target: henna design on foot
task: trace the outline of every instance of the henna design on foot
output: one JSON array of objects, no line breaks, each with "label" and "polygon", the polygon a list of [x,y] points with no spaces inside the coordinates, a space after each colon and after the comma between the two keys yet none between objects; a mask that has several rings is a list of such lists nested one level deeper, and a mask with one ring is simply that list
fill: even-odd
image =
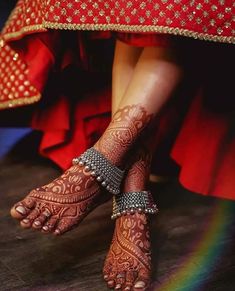
[{"label": "henna design on foot", "polygon": [[20,223],[23,228],[29,228],[40,229],[43,233],[54,232],[57,236],[69,230],[76,225],[95,207],[102,203],[107,196],[100,195],[100,187],[94,178],[89,173],[85,172],[83,167],[73,166],[58,178],[46,185],[31,191],[25,199],[15,205],[11,210],[11,215],[16,218],[22,221]]},{"label": "henna design on foot", "polygon": [[132,156],[132,158],[130,161],[131,167],[128,171],[128,173],[124,182],[124,186],[125,192],[129,192],[140,191],[140,189],[146,190],[145,186],[148,181],[150,173],[150,167],[152,158],[152,154],[142,143],[141,147],[137,148]]},{"label": "henna design on foot", "polygon": [[111,246],[106,259],[103,271],[105,280],[109,288],[115,288],[115,290],[145,290],[148,288],[149,284],[151,269],[151,256],[150,247],[149,228],[147,216],[143,214],[134,213],[136,214],[123,216],[117,219],[116,222],[115,230]]},{"label": "henna design on foot", "polygon": [[[151,254],[149,228],[149,222],[146,214],[134,213],[136,214],[123,216],[117,218],[115,228],[113,239],[106,259],[103,271],[105,280],[107,283],[108,287],[113,288],[116,290],[122,290],[126,291],[131,290],[147,290],[150,281],[151,269]],[[142,144],[139,148],[135,149],[135,153],[131,161],[130,161],[132,165],[128,172],[124,185],[124,192],[128,192],[144,190],[149,177],[149,171],[151,160],[151,154],[147,147]]]},{"label": "henna design on foot", "polygon": [[149,124],[152,119],[153,115],[148,113],[142,106],[137,104],[138,105],[128,105],[123,108],[118,110],[114,115],[110,124],[106,130],[103,135],[94,147],[99,151],[105,155],[110,161],[117,165],[121,164],[126,153],[131,148],[135,141],[143,130]]},{"label": "henna design on foot", "polygon": [[[21,220],[21,226],[27,228],[42,229],[43,232],[53,232],[58,235],[63,233],[69,230],[80,222],[98,203],[97,199],[100,193],[100,188],[96,181],[91,177],[90,172],[86,172],[78,166],[73,166],[61,176],[49,184],[35,190],[31,191],[29,195],[23,200],[15,205],[11,210],[11,214],[13,217]],[[130,105],[118,110],[108,128],[95,146],[97,150],[101,152],[108,159],[116,165],[122,161],[125,154],[132,145],[135,140],[151,119],[152,115],[147,114],[146,110],[139,105]]]}]

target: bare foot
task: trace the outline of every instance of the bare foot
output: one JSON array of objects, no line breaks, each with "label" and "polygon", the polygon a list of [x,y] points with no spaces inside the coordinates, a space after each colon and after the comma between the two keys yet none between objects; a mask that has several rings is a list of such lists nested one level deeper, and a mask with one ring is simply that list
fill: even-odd
[{"label": "bare foot", "polygon": [[105,263],[103,271],[105,280],[109,288],[113,288],[116,290],[134,290],[138,291],[146,290],[149,286],[151,271],[151,254],[150,249],[149,226],[147,216],[143,214],[134,213],[136,214],[123,216],[117,219],[116,222],[115,230],[111,245]]},{"label": "bare foot", "polygon": [[59,235],[69,230],[79,223],[89,212],[104,201],[104,194],[100,195],[100,186],[90,174],[90,172],[85,172],[83,167],[73,166],[63,174],[63,175],[46,185],[31,191],[25,199],[14,205],[14,206],[11,210],[12,217],[20,220],[20,223],[23,228],[31,228],[38,229],[45,233],[53,232],[54,234]]},{"label": "bare foot", "polygon": [[[47,185],[32,191],[25,199],[15,205],[11,210],[11,214],[13,217],[21,220],[21,227],[28,228],[42,229],[43,232],[53,232],[58,235],[67,231],[80,222],[96,204],[100,193],[100,189],[95,179],[91,177],[90,172],[86,173],[83,167],[73,166],[60,177]],[[129,105],[117,111],[110,124],[100,139],[94,147],[102,154],[113,164],[118,166],[121,165],[125,155],[127,153],[138,136],[148,124],[152,117],[141,105]]]}]

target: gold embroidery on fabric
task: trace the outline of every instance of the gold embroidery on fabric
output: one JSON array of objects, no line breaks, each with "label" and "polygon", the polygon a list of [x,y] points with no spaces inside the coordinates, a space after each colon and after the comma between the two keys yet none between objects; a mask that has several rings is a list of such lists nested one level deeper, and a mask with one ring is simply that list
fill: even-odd
[{"label": "gold embroidery on fabric", "polygon": [[1,81],[0,86],[0,109],[12,108],[13,107],[31,104],[36,102],[40,100],[41,96],[40,92],[32,85],[28,79],[29,70],[26,63],[24,63],[19,54],[12,49],[4,40],[5,39],[0,38],[0,77]]},{"label": "gold embroidery on fabric", "polygon": [[[68,24],[62,23],[44,22],[43,24],[35,25],[24,27],[18,31],[4,34],[4,39],[8,41],[20,37],[26,33],[40,31],[47,31],[47,29],[75,30],[105,31],[106,30],[117,31],[131,33],[131,32],[136,33],[144,33],[148,32],[155,33],[160,33],[178,35],[189,37],[202,40],[218,42],[229,43],[235,44],[235,36],[224,36],[214,35],[206,33],[202,33],[188,30],[189,29],[166,27],[168,26],[148,25],[133,25],[111,24],[112,23],[106,24]],[[157,23],[157,19],[153,19],[153,23]],[[218,30],[218,34],[222,34],[220,30]],[[94,18],[95,23],[96,22]]]},{"label": "gold embroidery on fabric", "polygon": [[38,24],[36,25],[26,26],[22,28],[18,31],[3,34],[4,40],[8,41],[13,40],[26,34],[30,32],[43,32],[47,31],[47,28],[44,27],[43,24]]},{"label": "gold embroidery on fabric", "polygon": [[[178,35],[189,37],[197,39],[204,40],[219,42],[231,43],[235,44],[235,36],[224,36],[214,35],[210,34],[191,31],[187,29],[167,27],[168,26],[148,25],[135,25],[109,24],[66,24],[62,23],[44,22],[43,27],[46,28],[51,29],[74,30],[82,30],[99,31],[103,31],[107,30],[132,33],[144,33],[148,32],[155,33],[160,33]],[[216,31],[220,34],[222,32]]]},{"label": "gold embroidery on fabric", "polygon": [[20,98],[12,100],[11,100],[0,102],[0,109],[4,109],[16,107],[25,105],[29,105],[39,101],[41,97],[41,95],[39,94],[36,96],[24,98]]}]

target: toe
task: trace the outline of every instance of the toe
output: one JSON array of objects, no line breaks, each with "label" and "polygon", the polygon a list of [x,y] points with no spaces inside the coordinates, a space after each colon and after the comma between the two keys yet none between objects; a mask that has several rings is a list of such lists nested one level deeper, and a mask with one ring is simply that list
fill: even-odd
[{"label": "toe", "polygon": [[21,204],[17,204],[11,208],[10,213],[13,218],[20,219],[24,218],[27,214],[28,213],[28,209]]},{"label": "toe", "polygon": [[122,290],[122,288],[125,282],[125,278],[126,276],[125,272],[120,272],[122,273],[118,273],[116,277],[116,284],[114,289],[117,290]]},{"label": "toe", "polygon": [[28,214],[33,207],[34,207],[35,203],[31,198],[27,198],[22,201],[14,205],[11,209],[10,213],[12,217],[17,219],[21,219],[28,215]]},{"label": "toe", "polygon": [[107,281],[107,284],[109,288],[114,288],[116,284],[115,280],[116,276],[116,272],[111,271],[109,275],[109,277]]},{"label": "toe", "polygon": [[20,223],[23,228],[29,228],[31,227],[33,222],[40,214],[40,213],[39,209],[35,209],[31,211],[27,217],[22,220],[21,221]]},{"label": "toe", "polygon": [[43,233],[49,233],[53,231],[54,231],[55,228],[58,222],[58,218],[54,216],[52,216],[44,225],[41,230],[42,230]]},{"label": "toe", "polygon": [[62,218],[58,223],[58,224],[54,232],[55,235],[61,235],[66,232],[72,229],[72,228],[76,223],[74,219],[70,218]]},{"label": "toe", "polygon": [[109,275],[111,271],[111,265],[108,263],[106,263],[103,269],[103,277],[106,282],[109,278]]},{"label": "toe", "polygon": [[126,278],[125,283],[123,289],[125,291],[133,290],[132,289],[137,276],[137,273],[134,271],[127,271],[126,274]]},{"label": "toe", "polygon": [[137,291],[142,291],[147,290],[147,289],[149,286],[150,276],[150,272],[147,270],[142,269],[141,271],[140,269],[137,279],[135,281],[134,286],[134,290]]},{"label": "toe", "polygon": [[115,284],[115,280],[110,278],[109,279],[107,282],[108,289],[109,288],[114,288]]},{"label": "toe", "polygon": [[34,221],[32,225],[33,228],[37,229],[41,229],[45,223],[49,218],[51,215],[51,214],[48,210],[44,210]]},{"label": "toe", "polygon": [[116,285],[114,289],[115,290],[121,290],[122,286],[122,284],[118,283],[116,283]]},{"label": "toe", "polygon": [[146,290],[147,286],[148,286],[146,282],[141,278],[137,278],[139,279],[135,282],[134,286],[134,290],[137,291],[142,291]]}]

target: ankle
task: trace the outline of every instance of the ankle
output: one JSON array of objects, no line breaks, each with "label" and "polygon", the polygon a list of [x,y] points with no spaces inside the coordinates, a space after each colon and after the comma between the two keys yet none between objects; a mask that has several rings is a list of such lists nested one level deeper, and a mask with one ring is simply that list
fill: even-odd
[{"label": "ankle", "polygon": [[121,152],[120,154],[120,149],[117,148],[117,144],[112,146],[110,141],[110,149],[104,147],[103,142],[104,141],[98,141],[93,147],[105,157],[109,162],[118,167],[123,168],[124,166],[124,165],[123,161],[125,157],[124,157],[126,152]]},{"label": "ankle", "polygon": [[123,215],[117,218],[116,221],[124,221],[128,219],[131,219],[136,221],[140,220],[147,223],[149,220],[149,215],[145,213],[142,213],[136,212],[132,214]]},{"label": "ankle", "polygon": [[138,104],[134,104],[132,105],[127,105],[116,112],[113,117],[111,122],[106,130],[94,147],[99,151],[110,161],[114,164],[118,166],[122,165],[126,155],[133,146],[135,142],[140,135],[153,118],[153,115],[148,113],[145,108]]}]

